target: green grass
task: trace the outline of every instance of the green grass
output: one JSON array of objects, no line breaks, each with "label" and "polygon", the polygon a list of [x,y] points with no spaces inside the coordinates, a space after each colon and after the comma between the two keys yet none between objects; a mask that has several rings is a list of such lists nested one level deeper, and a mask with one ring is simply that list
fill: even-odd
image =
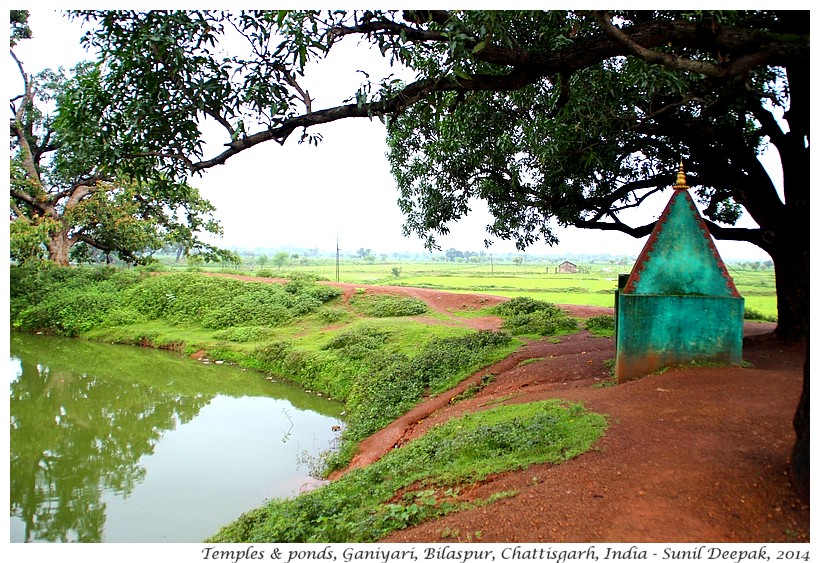
[{"label": "green grass", "polygon": [[556,400],[501,407],[467,415],[432,428],[423,436],[388,454],[372,465],[352,472],[340,479],[318,489],[291,499],[273,501],[261,508],[248,512],[206,541],[213,542],[273,542],[277,543],[330,542],[373,542],[389,533],[447,513],[487,503],[517,493],[512,491],[469,503],[460,498],[461,488],[503,471],[522,469],[537,463],[560,463],[587,451],[603,434],[607,423],[603,416],[585,411],[580,405],[561,406]]},{"label": "green grass", "polygon": [[[340,281],[366,285],[401,285],[432,288],[447,291],[496,295],[506,297],[529,297],[559,304],[589,305],[613,308],[618,274],[628,274],[633,263],[614,264],[610,263],[578,263],[586,273],[576,274],[552,274],[560,260],[546,260],[528,261],[527,265],[516,265],[497,257],[493,266],[487,261],[480,263],[454,263],[443,261],[402,261],[391,259],[367,263],[361,260],[346,259],[341,262]],[[771,268],[755,270],[728,262],[727,268],[747,306],[767,316],[777,316],[774,273]],[[311,265],[291,265],[273,272],[279,276],[308,273],[327,280],[336,280],[335,264],[331,259],[311,260]],[[402,274],[398,277],[391,275],[392,267],[401,267]]]},{"label": "green grass", "polygon": [[777,306],[776,297],[773,293],[771,296],[759,296],[751,295],[749,296],[741,294],[744,298],[744,305],[746,309],[757,311],[766,316],[771,318],[776,321],[777,315]]}]

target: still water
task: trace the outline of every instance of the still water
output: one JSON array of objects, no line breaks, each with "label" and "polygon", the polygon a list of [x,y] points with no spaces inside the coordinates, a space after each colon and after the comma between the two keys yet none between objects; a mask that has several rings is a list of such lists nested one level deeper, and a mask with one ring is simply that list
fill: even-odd
[{"label": "still water", "polygon": [[12,333],[10,375],[10,464],[11,542],[200,542],[247,510],[261,506],[266,499],[291,496],[316,483],[310,475],[311,461],[333,445],[343,405],[306,393],[294,386],[267,381],[262,375],[227,365],[207,365],[163,351]]}]

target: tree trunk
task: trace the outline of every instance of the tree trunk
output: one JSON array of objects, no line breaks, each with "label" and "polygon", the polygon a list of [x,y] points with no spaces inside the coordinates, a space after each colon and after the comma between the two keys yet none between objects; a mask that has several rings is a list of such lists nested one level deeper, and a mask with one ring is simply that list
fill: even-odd
[{"label": "tree trunk", "polygon": [[805,502],[809,503],[810,493],[810,450],[810,420],[809,397],[809,349],[807,345],[803,377],[803,389],[796,413],[793,420],[793,424],[797,437],[793,448],[790,469],[790,479],[796,492]]},{"label": "tree trunk", "polygon": [[795,491],[804,501],[809,502],[810,475],[809,470],[810,396],[809,349],[808,343],[809,329],[809,295],[810,291],[809,276],[810,265],[808,228],[802,229],[799,226],[791,231],[795,233],[791,238],[784,238],[771,253],[775,267],[778,319],[777,327],[775,333],[778,338],[790,341],[807,339],[806,358],[803,371],[803,388],[797,409],[793,419],[793,425],[796,435],[790,463],[789,476]]},{"label": "tree trunk", "polygon": [[807,337],[809,330],[809,266],[808,239],[790,244],[780,244],[776,251],[771,252],[775,270],[778,322],[774,333],[781,339],[791,341],[803,339]]},{"label": "tree trunk", "polygon": [[50,236],[47,247],[48,247],[49,260],[59,265],[65,266],[69,266],[69,251],[73,243],[69,238],[67,230],[60,230]]}]

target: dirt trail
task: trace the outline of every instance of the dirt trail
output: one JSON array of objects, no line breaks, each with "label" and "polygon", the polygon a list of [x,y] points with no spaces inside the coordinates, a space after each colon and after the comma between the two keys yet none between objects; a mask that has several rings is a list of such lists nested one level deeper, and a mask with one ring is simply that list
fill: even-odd
[{"label": "dirt trail", "polygon": [[[456,513],[388,536],[386,542],[536,542],[804,542],[809,540],[809,509],[793,492],[786,472],[794,439],[792,420],[801,392],[805,344],[783,344],[772,338],[773,323],[746,323],[743,357],[750,367],[698,367],[675,369],[618,386],[600,386],[610,375],[603,361],[614,356],[614,339],[595,337],[584,331],[560,338],[559,344],[545,338],[529,343],[515,354],[469,378],[451,392],[429,399],[364,442],[350,467],[364,466],[450,417],[492,406],[557,398],[579,403],[608,417],[611,427],[594,450],[560,466],[540,465],[496,476],[475,485],[464,498],[485,498],[499,491],[519,491],[517,496],[465,512]],[[416,290],[412,293],[441,312],[476,306],[475,296],[461,296]],[[495,380],[471,399],[450,404],[450,399],[489,371]],[[578,318],[613,312],[609,308],[561,306]],[[496,328],[499,319],[470,319],[477,328]]]},{"label": "dirt trail", "polygon": [[[594,387],[604,376],[600,361],[614,354],[613,342],[581,333],[561,339],[560,345],[537,341],[490,370],[496,374],[495,382],[472,399],[430,411],[430,404],[420,406],[421,422],[414,424],[412,414],[404,418],[409,424],[401,434],[392,424],[386,431],[389,441],[400,433],[399,445],[448,417],[486,407],[507,396],[506,404],[555,398],[582,403],[591,410],[608,415],[610,428],[595,449],[559,466],[540,465],[494,477],[476,485],[470,494],[479,499],[500,491],[518,490],[518,496],[392,534],[385,542],[431,542],[480,537],[485,542],[797,542],[809,539],[809,508],[791,490],[786,468],[794,438],[791,422],[801,392],[803,349],[800,345],[783,346],[764,334],[746,339],[745,359],[754,367],[676,369],[618,386]],[[547,359],[521,366],[516,363],[530,357]],[[379,441],[373,436],[371,448]]]}]

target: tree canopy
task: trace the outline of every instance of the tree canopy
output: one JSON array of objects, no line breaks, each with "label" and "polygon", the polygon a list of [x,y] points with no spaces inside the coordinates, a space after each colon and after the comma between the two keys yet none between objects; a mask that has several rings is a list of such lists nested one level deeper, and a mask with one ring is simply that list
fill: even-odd
[{"label": "tree canopy", "polygon": [[[121,167],[123,155],[117,156],[107,152],[102,115],[106,110],[99,70],[95,63],[80,63],[71,72],[47,70],[34,76],[27,74],[12,48],[11,54],[19,68],[24,92],[11,99],[10,139],[11,143],[10,176],[10,247],[13,259],[18,262],[45,257],[59,264],[68,264],[70,257],[80,261],[89,260],[93,252],[101,251],[107,256],[112,254],[129,263],[146,262],[152,252],[169,243],[181,244],[189,251],[194,249],[214,258],[226,253],[197,239],[203,232],[220,234],[220,226],[210,215],[214,208],[184,181],[174,181],[161,169],[143,161],[128,174]],[[26,11],[17,11],[12,16],[11,45],[30,36]]]}]

